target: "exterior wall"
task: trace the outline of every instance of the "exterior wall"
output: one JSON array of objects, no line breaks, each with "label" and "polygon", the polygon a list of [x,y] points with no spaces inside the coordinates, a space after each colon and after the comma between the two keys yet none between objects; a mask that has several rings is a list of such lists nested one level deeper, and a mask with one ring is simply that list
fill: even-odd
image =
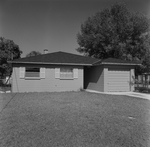
[{"label": "exterior wall", "polygon": [[132,67],[130,70],[130,83],[131,81],[130,86],[130,91],[134,91],[135,89],[134,84],[131,84],[135,82],[135,71]]},{"label": "exterior wall", "polygon": [[104,92],[108,92],[108,67],[104,67]]},{"label": "exterior wall", "polygon": [[85,67],[84,80],[85,81],[84,86],[85,89],[89,89],[98,91],[102,91],[103,93],[104,89],[104,73],[103,66],[94,66],[92,67]]},{"label": "exterior wall", "polygon": [[58,66],[48,65],[44,65],[45,69],[45,78],[34,79],[30,79],[20,78],[19,73],[19,68],[22,67],[43,67],[43,65],[38,65],[20,64],[13,64],[13,73],[12,92],[46,92],[63,91],[76,91],[83,87],[83,67],[79,66],[68,66],[66,67],[78,68],[78,78],[76,79],[56,79],[55,76],[55,68],[65,67],[67,66]]}]

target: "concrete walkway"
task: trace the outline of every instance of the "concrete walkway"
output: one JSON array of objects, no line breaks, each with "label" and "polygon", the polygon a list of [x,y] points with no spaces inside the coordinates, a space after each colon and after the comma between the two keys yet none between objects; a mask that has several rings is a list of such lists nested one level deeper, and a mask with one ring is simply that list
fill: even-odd
[{"label": "concrete walkway", "polygon": [[150,94],[147,94],[135,92],[101,92],[87,89],[84,91],[95,93],[105,94],[114,95],[122,95],[134,97],[146,99],[150,100]]}]

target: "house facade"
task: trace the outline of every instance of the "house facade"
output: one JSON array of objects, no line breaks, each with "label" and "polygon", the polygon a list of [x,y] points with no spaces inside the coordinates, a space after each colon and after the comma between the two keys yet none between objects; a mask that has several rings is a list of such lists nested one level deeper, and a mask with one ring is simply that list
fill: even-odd
[{"label": "house facade", "polygon": [[25,65],[20,64],[16,64],[13,66],[12,87],[12,92],[45,92],[64,91],[76,91],[81,89],[79,88],[83,88],[83,66],[68,66],[64,65],[60,66],[60,65],[47,65],[23,64]]},{"label": "house facade", "polygon": [[17,59],[11,62],[13,67],[12,82],[12,92],[38,92],[71,91],[77,91],[81,89],[89,89],[104,92],[114,92],[119,91],[123,92],[128,91],[134,91],[134,86],[132,83],[134,79],[134,69],[137,64],[129,62],[116,59],[108,58],[110,59],[101,60],[93,58],[81,56],[63,52],[56,52],[37,56]]}]

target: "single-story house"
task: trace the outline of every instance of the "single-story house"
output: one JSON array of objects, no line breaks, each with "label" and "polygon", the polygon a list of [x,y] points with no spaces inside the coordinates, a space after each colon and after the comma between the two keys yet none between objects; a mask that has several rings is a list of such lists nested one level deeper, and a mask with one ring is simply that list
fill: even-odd
[{"label": "single-story house", "polygon": [[134,86],[132,83],[135,77],[134,73],[134,69],[137,64],[135,63],[121,60],[112,58],[101,60],[94,58],[82,56],[64,52],[53,52],[55,53],[50,53],[29,57],[22,58],[11,61],[13,69],[12,78],[12,92],[43,92],[66,91],[76,91],[82,89],[89,89],[104,92],[116,92],[123,91],[121,92],[129,91],[134,91]]}]

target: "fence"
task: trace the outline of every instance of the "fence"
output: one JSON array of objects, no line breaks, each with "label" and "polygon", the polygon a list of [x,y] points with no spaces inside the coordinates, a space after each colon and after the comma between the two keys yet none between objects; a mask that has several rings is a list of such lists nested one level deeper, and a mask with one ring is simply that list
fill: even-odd
[{"label": "fence", "polygon": [[150,92],[150,75],[145,75],[147,76],[143,75],[138,75],[135,80],[135,90],[141,92]]}]

